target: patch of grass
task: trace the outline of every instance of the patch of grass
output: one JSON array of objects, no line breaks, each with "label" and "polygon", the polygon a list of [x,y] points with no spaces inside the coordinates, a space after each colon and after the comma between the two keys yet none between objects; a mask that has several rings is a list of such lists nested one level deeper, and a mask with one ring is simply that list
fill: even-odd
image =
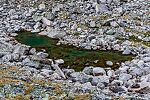
[{"label": "patch of grass", "polygon": [[148,31],[142,34],[146,35],[144,36],[150,36],[150,31]]},{"label": "patch of grass", "polygon": [[143,44],[149,47],[150,47],[150,42],[144,42],[146,41],[142,42]]},{"label": "patch of grass", "polygon": [[90,100],[90,94],[86,93],[88,94],[81,94],[74,97],[74,100]]},{"label": "patch of grass", "polygon": [[30,96],[18,94],[18,95],[14,97],[8,98],[5,100],[31,100],[30,97]]},{"label": "patch of grass", "polygon": [[131,36],[129,36],[129,40],[132,41],[136,42],[140,42],[142,41],[139,39],[137,39],[139,38],[133,35]]},{"label": "patch of grass", "polygon": [[75,36],[79,36],[81,34],[79,32],[75,32],[74,34]]}]

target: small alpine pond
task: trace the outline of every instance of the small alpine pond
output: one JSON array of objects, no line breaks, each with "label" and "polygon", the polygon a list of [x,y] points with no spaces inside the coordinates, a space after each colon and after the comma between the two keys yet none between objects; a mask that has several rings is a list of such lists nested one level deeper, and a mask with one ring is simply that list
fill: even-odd
[{"label": "small alpine pond", "polygon": [[[64,45],[62,44],[58,46],[59,45],[56,45],[58,41],[58,39],[49,38],[48,36],[43,36],[36,34],[38,33],[34,33],[23,31],[19,32],[18,31],[18,35],[15,38],[17,41],[23,44],[28,45],[34,48],[35,48],[39,51],[43,50],[44,48],[49,55],[48,59],[49,58],[54,59],[62,59],[66,62],[63,64],[59,66],[62,68],[72,68],[76,70],[76,71],[80,71],[83,70],[84,67],[89,66],[100,67],[107,68],[105,67],[110,67],[113,69],[117,69],[121,63],[122,62],[128,61],[133,59],[134,56],[132,55],[122,55],[122,53],[117,51],[109,50],[105,51],[97,50],[87,50],[82,48],[78,48],[73,46],[68,45]],[[106,61],[111,61],[113,62],[113,66],[108,66],[106,63]]]}]

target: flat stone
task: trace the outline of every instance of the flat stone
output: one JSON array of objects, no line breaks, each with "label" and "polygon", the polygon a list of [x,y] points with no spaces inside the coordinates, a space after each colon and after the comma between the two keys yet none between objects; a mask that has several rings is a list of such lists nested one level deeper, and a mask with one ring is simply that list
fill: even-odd
[{"label": "flat stone", "polygon": [[40,32],[37,34],[41,35],[45,35],[49,34],[45,31],[41,31],[43,32]]}]

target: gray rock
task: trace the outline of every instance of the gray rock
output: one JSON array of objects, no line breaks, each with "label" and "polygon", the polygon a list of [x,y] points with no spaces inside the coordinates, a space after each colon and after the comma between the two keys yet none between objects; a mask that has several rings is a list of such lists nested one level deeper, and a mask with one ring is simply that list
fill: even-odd
[{"label": "gray rock", "polygon": [[41,75],[49,77],[48,76],[54,73],[52,72],[54,71],[46,69],[42,69],[40,73]]},{"label": "gray rock", "polygon": [[36,68],[41,68],[40,64],[37,62],[33,61],[28,58],[27,58],[22,61],[22,65],[24,65]]},{"label": "gray rock", "polygon": [[66,77],[70,77],[70,74],[74,73],[76,71],[73,69],[63,69],[63,71]]},{"label": "gray rock", "polygon": [[46,14],[46,18],[50,20],[54,20],[55,19],[55,15],[50,12],[47,12]]},{"label": "gray rock", "polygon": [[6,55],[10,53],[8,52],[0,52],[0,58],[1,58]]},{"label": "gray rock", "polygon": [[91,44],[95,44],[97,40],[96,39],[92,39],[91,42]]},{"label": "gray rock", "polygon": [[113,66],[113,62],[111,61],[106,61],[106,64],[109,66]]},{"label": "gray rock", "polygon": [[50,77],[50,79],[55,80],[61,80],[62,79],[60,75],[61,74],[59,74],[56,72],[54,72]]},{"label": "gray rock", "polygon": [[105,75],[103,76],[99,76],[93,77],[92,82],[91,80],[92,85],[97,85],[99,83],[107,83],[108,85],[109,81],[109,77]]},{"label": "gray rock", "polygon": [[40,4],[39,7],[40,10],[44,10],[46,8],[45,4]]},{"label": "gray rock", "polygon": [[142,76],[144,72],[144,70],[140,68],[134,67],[133,66],[131,70],[131,67],[130,70],[129,70],[131,75],[133,75],[138,76],[136,75],[141,76]]},{"label": "gray rock", "polygon": [[64,62],[64,60],[62,59],[58,59],[54,61],[56,62],[55,63],[59,64],[63,64]]},{"label": "gray rock", "polygon": [[24,45],[16,44],[18,45],[15,45],[13,53],[16,53],[17,55],[17,53],[21,55],[26,54],[24,53],[30,49]]},{"label": "gray rock", "polygon": [[22,28],[18,25],[17,24],[14,28],[14,31],[20,31],[21,29]]},{"label": "gray rock", "polygon": [[66,77],[64,73],[59,67],[57,63],[55,64],[52,62],[51,66],[55,69],[58,74],[64,79],[66,79]]},{"label": "gray rock", "polygon": [[75,72],[71,74],[70,73],[70,77],[71,77],[73,81],[77,81],[83,83],[90,82],[92,79],[92,77],[83,73],[79,72]]},{"label": "gray rock", "polygon": [[46,18],[47,17],[42,17],[42,21],[46,26],[50,26],[51,25],[51,21]]},{"label": "gray rock", "polygon": [[105,85],[102,83],[98,83],[97,86],[98,88],[103,89],[105,88]]},{"label": "gray rock", "polygon": [[144,82],[150,82],[150,74],[146,75],[145,75],[141,77],[140,81],[144,81],[142,82],[146,81]]},{"label": "gray rock", "polygon": [[123,81],[127,81],[132,78],[132,75],[124,73],[123,73],[119,75],[119,80]]},{"label": "gray rock", "polygon": [[114,27],[117,27],[118,25],[119,24],[115,21],[111,21],[113,22],[110,22],[110,25]]},{"label": "gray rock", "polygon": [[42,16],[39,16],[36,15],[32,16],[32,17],[35,22],[38,22],[42,20]]},{"label": "gray rock", "polygon": [[113,0],[107,0],[108,5],[109,4],[112,3]]},{"label": "gray rock", "polygon": [[102,3],[106,3],[107,0],[97,0]]},{"label": "gray rock", "polygon": [[118,80],[114,80],[110,83],[112,87],[113,86],[122,86],[123,85],[123,81]]},{"label": "gray rock", "polygon": [[20,17],[17,15],[12,15],[10,18],[13,20],[16,20]]},{"label": "gray rock", "polygon": [[20,56],[19,54],[13,54],[15,53],[11,54],[12,59],[10,60],[14,61],[18,61]]},{"label": "gray rock", "polygon": [[37,49],[33,48],[28,52],[34,55],[35,53],[36,55],[36,50]]},{"label": "gray rock", "polygon": [[43,59],[49,56],[48,55],[47,53],[39,52],[38,51],[37,56],[42,59]]},{"label": "gray rock", "polygon": [[61,5],[60,7],[59,5],[54,7],[53,6],[52,13],[55,14],[55,12],[61,11],[60,10]]},{"label": "gray rock", "polygon": [[33,28],[36,30],[40,28],[41,24],[40,22],[37,22],[34,26]]},{"label": "gray rock", "polygon": [[108,70],[107,73],[108,76],[111,77],[115,77],[115,73],[114,70]]},{"label": "gray rock", "polygon": [[8,62],[13,60],[11,54],[9,54],[4,56],[3,55],[2,60],[4,62]]},{"label": "gray rock", "polygon": [[91,90],[92,86],[90,82],[86,82],[88,83],[84,83],[82,87],[82,89],[84,92],[89,91]]},{"label": "gray rock", "polygon": [[150,62],[150,57],[144,57],[143,60],[145,62]]},{"label": "gray rock", "polygon": [[141,68],[145,67],[144,66],[144,62],[145,61],[142,60],[138,61],[137,66]]},{"label": "gray rock", "polygon": [[90,23],[90,27],[95,27],[96,26],[95,21],[91,21]]},{"label": "gray rock", "polygon": [[93,67],[85,67],[83,70],[84,73],[88,75],[91,75],[93,72]]},{"label": "gray rock", "polygon": [[101,13],[108,12],[109,11],[107,6],[104,4],[96,4],[95,7],[96,13]]},{"label": "gray rock", "polygon": [[150,82],[147,82],[143,81],[138,84],[140,84],[140,88],[144,89],[142,88],[148,88],[146,87],[150,88]]},{"label": "gray rock", "polygon": [[110,90],[115,93],[124,92],[125,92],[124,88],[123,88],[120,86],[113,86],[115,87],[110,87]]},{"label": "gray rock", "polygon": [[76,81],[81,81],[82,80],[82,76],[83,74],[79,72],[75,72],[71,74],[70,73],[71,78],[72,78]]},{"label": "gray rock", "polygon": [[4,8],[2,7],[1,6],[0,11],[3,11]]},{"label": "gray rock", "polygon": [[108,30],[107,31],[105,34],[110,35],[114,35],[115,33],[116,32],[112,29]]},{"label": "gray rock", "polygon": [[144,71],[143,74],[145,75],[150,74],[150,67],[144,67],[143,70]]},{"label": "gray rock", "polygon": [[125,48],[125,50],[121,53],[125,55],[131,54],[131,50],[129,48]]},{"label": "gray rock", "polygon": [[64,32],[58,31],[54,29],[50,29],[48,32],[48,36],[52,38],[61,38],[65,36],[67,34]]},{"label": "gray rock", "polygon": [[99,67],[95,67],[94,69],[93,67],[93,75],[105,75],[106,73],[106,72],[103,68]]}]

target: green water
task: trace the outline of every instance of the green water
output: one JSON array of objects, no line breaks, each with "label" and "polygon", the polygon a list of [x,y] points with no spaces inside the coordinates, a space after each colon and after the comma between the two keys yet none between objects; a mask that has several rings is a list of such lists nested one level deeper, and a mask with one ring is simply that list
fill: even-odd
[{"label": "green water", "polygon": [[[94,50],[96,51],[91,50],[87,50],[79,48],[73,46],[63,45],[58,46],[55,44],[59,41],[57,39],[53,39],[46,36],[41,36],[36,33],[26,32],[20,32],[19,31],[18,36],[15,37],[19,42],[23,44],[30,45],[30,46],[35,48],[39,51],[44,48],[49,55],[48,59],[49,58],[56,59],[62,59],[66,62],[64,64],[60,65],[60,67],[65,68],[72,68],[78,71],[82,70],[85,66],[89,66],[106,67],[110,67],[114,69],[118,68],[119,66],[120,65],[115,63],[120,63],[128,60],[132,60],[133,59],[133,55],[122,55],[121,52],[113,51],[106,51]],[[106,61],[111,61],[115,64],[112,66],[110,66],[106,65]],[[98,62],[96,63],[93,61],[98,60]]]}]

